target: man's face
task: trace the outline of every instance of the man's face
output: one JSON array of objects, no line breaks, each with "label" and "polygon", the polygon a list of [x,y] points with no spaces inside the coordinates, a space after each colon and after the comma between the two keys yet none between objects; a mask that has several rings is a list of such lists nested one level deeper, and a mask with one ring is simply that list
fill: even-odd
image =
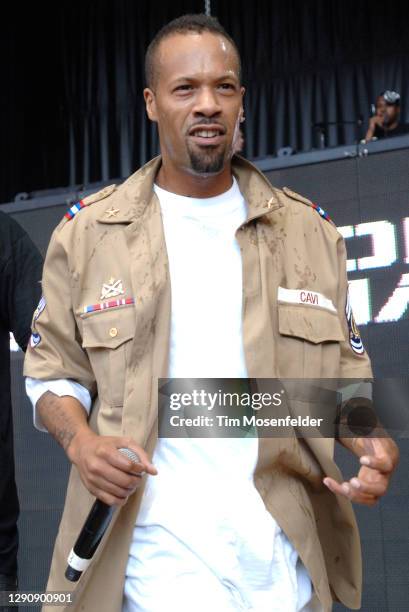
[{"label": "man's face", "polygon": [[221,173],[232,156],[232,141],[239,124],[242,113],[242,97],[245,89],[240,87],[239,68],[236,54],[232,46],[223,36],[207,32],[202,33],[174,34],[162,40],[156,54],[157,68],[157,75],[152,89],[145,89],[144,94],[149,118],[158,124],[159,135],[163,162],[176,169],[195,174],[208,175]]},{"label": "man's face", "polygon": [[388,104],[382,96],[378,96],[376,103],[376,114],[382,118],[383,124],[385,126],[391,125],[398,119],[399,115],[399,106],[392,104]]}]

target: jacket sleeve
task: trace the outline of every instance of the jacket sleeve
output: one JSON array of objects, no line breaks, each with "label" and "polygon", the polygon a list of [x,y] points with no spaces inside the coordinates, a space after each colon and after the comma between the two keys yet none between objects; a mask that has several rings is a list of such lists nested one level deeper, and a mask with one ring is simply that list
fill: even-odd
[{"label": "jacket sleeve", "polygon": [[51,239],[44,266],[42,286],[43,292],[43,299],[41,305],[34,314],[32,325],[32,334],[26,356],[23,375],[40,380],[71,379],[87,389],[93,395],[96,389],[95,378],[86,353],[83,349],[72,306],[72,281],[67,253],[60,235],[64,230],[64,226],[60,226],[55,231]]},{"label": "jacket sleeve", "polygon": [[41,418],[36,409],[37,402],[44,393],[49,391],[60,397],[65,396],[70,396],[77,399],[89,415],[91,407],[91,398],[88,390],[78,383],[71,380],[61,379],[43,381],[36,379],[26,377],[25,382],[26,392],[33,406],[33,419],[34,425],[38,430],[46,432],[47,430],[42,423]]},{"label": "jacket sleeve", "polygon": [[353,378],[372,378],[372,372],[370,359],[362,342],[358,328],[355,323],[351,306],[349,302],[348,289],[348,284],[346,270],[346,251],[344,239],[340,236],[337,244],[339,272],[338,312],[344,334],[345,339],[341,344],[341,352],[340,377],[344,379]]}]

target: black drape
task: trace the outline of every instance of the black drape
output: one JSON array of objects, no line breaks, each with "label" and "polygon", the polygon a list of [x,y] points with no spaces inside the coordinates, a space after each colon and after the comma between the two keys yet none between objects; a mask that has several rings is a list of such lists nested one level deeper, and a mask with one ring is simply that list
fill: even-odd
[{"label": "black drape", "polygon": [[[83,184],[127,175],[156,153],[158,145],[155,127],[147,121],[143,101],[143,58],[148,43],[156,31],[169,20],[186,12],[203,12],[203,0],[83,0],[75,2],[43,3],[21,7],[16,5],[0,39],[0,73],[3,89],[0,117],[2,136],[0,143],[0,201],[8,201],[17,192],[65,185]],[[323,130],[327,147],[354,142],[365,131],[370,105],[381,90],[392,87],[402,94],[402,117],[409,121],[409,81],[405,77],[409,68],[409,2],[403,0],[381,5],[368,0],[276,0],[211,0],[212,11],[236,40],[242,54],[244,83],[247,89],[245,101],[245,152],[249,158],[274,154],[281,147],[289,145],[297,151],[306,151],[318,146],[319,140],[312,123],[347,122],[351,124],[328,126]],[[362,114],[363,126],[353,125]]]}]

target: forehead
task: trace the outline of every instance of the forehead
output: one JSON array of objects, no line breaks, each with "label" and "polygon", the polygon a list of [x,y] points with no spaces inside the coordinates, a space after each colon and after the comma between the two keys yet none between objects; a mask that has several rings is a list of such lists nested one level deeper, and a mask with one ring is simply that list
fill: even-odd
[{"label": "forehead", "polygon": [[184,78],[214,77],[229,74],[239,79],[239,65],[236,51],[229,41],[220,34],[208,32],[196,33],[192,32],[187,34],[172,34],[162,40],[156,54],[158,83]]}]

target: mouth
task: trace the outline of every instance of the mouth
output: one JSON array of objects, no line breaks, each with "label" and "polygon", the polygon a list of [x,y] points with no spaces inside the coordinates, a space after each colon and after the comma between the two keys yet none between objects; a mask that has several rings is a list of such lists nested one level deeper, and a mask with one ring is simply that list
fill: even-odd
[{"label": "mouth", "polygon": [[217,146],[223,142],[226,131],[224,127],[219,125],[197,125],[190,129],[189,134],[189,138],[196,144],[200,146]]}]

